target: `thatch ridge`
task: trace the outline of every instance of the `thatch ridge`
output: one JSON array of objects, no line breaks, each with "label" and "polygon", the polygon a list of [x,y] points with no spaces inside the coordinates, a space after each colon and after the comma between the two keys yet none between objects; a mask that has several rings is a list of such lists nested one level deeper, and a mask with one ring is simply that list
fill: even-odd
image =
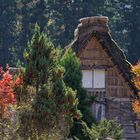
[{"label": "thatch ridge", "polygon": [[[88,17],[89,18],[84,18],[85,20],[88,19],[88,22],[84,21],[82,21],[82,24],[80,23],[75,31],[75,36],[73,41],[67,46],[66,46],[64,50],[70,48],[72,48],[74,52],[78,55],[78,54],[82,48],[84,48],[90,40],[94,37],[98,38],[97,39],[100,43],[103,48],[111,58],[114,63],[121,72],[124,78],[128,81],[129,85],[134,92],[137,93],[137,90],[132,80],[134,75],[131,70],[132,65],[128,62],[124,53],[113,39],[110,33],[110,31],[107,24],[108,22],[106,18],[106,22],[105,21],[100,21],[102,18],[100,17],[97,21],[98,17],[95,17],[96,21],[96,26],[94,22],[94,17],[91,18],[93,22],[90,22],[90,18]],[[103,16],[103,19],[103,20],[105,19]],[[83,27],[82,25],[84,23]],[[89,25],[87,24],[90,23]],[[101,24],[98,24],[99,23]]]}]

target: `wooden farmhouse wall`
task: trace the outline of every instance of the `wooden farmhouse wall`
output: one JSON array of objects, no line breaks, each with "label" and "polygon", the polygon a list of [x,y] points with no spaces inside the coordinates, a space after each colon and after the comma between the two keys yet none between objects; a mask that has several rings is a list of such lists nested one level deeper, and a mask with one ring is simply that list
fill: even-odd
[{"label": "wooden farmhouse wall", "polygon": [[130,123],[134,121],[134,114],[132,113],[131,98],[132,92],[128,84],[118,68],[114,63],[111,58],[108,54],[103,48],[100,43],[99,43],[95,37],[93,37],[87,45],[83,48],[81,50],[78,54],[79,59],[80,57],[81,69],[84,70],[103,69],[105,69],[105,89],[94,89],[96,88],[87,89],[89,95],[92,96],[96,96],[99,103],[103,103],[105,106],[105,117],[109,119],[113,119],[116,118],[120,123],[125,125],[125,124],[129,122]]},{"label": "wooden farmhouse wall", "polygon": [[[106,71],[106,83],[105,92],[105,96],[112,97],[125,98],[129,98],[131,94],[132,94],[129,86],[128,85],[128,84],[124,78],[121,74],[120,70],[117,67],[112,61],[111,58],[106,52],[101,45],[97,40],[97,39],[93,37],[89,43],[79,52],[78,56],[80,59],[81,65],[81,69],[87,69],[85,70],[96,69],[105,69]],[[94,91],[100,91],[100,89],[94,89]],[[93,89],[92,92],[93,94]]]}]

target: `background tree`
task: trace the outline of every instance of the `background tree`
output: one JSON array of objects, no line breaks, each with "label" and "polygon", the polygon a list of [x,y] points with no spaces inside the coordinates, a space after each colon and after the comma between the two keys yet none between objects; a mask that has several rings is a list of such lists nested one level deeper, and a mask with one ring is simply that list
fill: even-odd
[{"label": "background tree", "polygon": [[[63,0],[65,1],[60,0],[54,1],[56,0],[37,0],[39,1],[31,0],[13,0],[12,2],[6,1],[1,0],[1,11],[0,22],[1,26],[0,31],[1,37],[0,42],[0,46],[1,51],[0,56],[1,64],[5,64],[7,60],[8,61],[12,60],[12,64],[15,65],[18,58],[23,62],[22,54],[27,43],[31,38],[33,34],[33,28],[36,22],[40,25],[42,31],[47,32],[55,44],[59,45],[63,48],[67,44],[73,39],[73,33],[75,29],[78,24],[78,19],[88,16],[104,15],[109,17],[110,22],[110,26],[112,33],[113,37],[125,52],[127,56],[132,63],[137,61],[139,58],[139,16],[138,18],[139,12],[140,2],[137,0],[123,0],[125,1],[117,0],[114,1],[110,0],[103,0],[105,1],[100,0],[96,1],[90,0]],[[7,51],[9,52],[7,56]]]},{"label": "background tree", "polygon": [[76,92],[71,88],[67,86],[63,80],[63,76],[65,69],[61,66],[60,61],[58,58],[58,54],[48,36],[43,33],[40,33],[40,29],[38,25],[36,25],[34,34],[31,41],[28,45],[28,49],[26,50],[24,54],[26,65],[25,73],[23,77],[23,83],[24,83],[21,94],[22,98],[20,101],[21,109],[20,108],[21,114],[20,122],[19,137],[26,139],[30,138],[37,139],[42,139],[40,138],[58,140],[66,139],[68,135],[73,122],[73,118],[80,118],[80,114],[77,108],[78,103],[78,99],[76,97]]},{"label": "background tree", "polygon": [[0,3],[1,3],[0,6],[0,14],[1,12],[0,17],[0,61],[1,65],[5,66],[8,61],[8,63],[12,62],[10,61],[13,56],[12,53],[12,48],[10,52],[10,48],[17,46],[15,45],[16,39],[16,2],[15,0],[11,1],[7,0],[1,0]]}]

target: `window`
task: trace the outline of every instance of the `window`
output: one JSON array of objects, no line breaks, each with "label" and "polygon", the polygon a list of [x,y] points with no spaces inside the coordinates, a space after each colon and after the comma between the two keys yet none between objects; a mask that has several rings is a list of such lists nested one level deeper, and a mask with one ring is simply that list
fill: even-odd
[{"label": "window", "polygon": [[82,80],[82,84],[84,88],[105,88],[105,70],[103,69],[96,69],[92,70],[82,70],[82,77],[83,75]]},{"label": "window", "polygon": [[82,73],[82,84],[84,88],[92,88],[92,71],[90,70],[83,70]]},{"label": "window", "polygon": [[92,106],[92,114],[95,118],[98,122],[99,121],[103,119],[104,117],[105,119],[105,105],[100,103],[93,103]]},{"label": "window", "polygon": [[94,72],[94,78],[93,76],[94,80],[93,79],[94,82],[94,88],[105,88],[105,70],[101,69],[96,69],[92,72]]}]

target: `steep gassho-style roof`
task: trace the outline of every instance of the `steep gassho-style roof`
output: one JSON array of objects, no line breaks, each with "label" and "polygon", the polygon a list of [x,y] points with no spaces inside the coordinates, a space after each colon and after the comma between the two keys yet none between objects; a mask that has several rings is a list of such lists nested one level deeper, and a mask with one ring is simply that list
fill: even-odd
[{"label": "steep gassho-style roof", "polygon": [[97,16],[93,17],[88,17],[80,19],[79,22],[80,22],[76,29],[74,33],[74,40],[67,46],[66,46],[64,50],[68,48],[72,48],[76,53],[78,56],[78,54],[94,36],[95,36],[100,43],[103,48],[108,54],[111,58],[114,63],[121,72],[122,73],[124,78],[128,81],[129,85],[134,92],[137,93],[137,90],[132,81],[133,75],[133,74],[131,71],[131,64],[127,61],[123,51],[120,49],[116,42],[112,39],[108,25],[108,17],[102,16]]}]

